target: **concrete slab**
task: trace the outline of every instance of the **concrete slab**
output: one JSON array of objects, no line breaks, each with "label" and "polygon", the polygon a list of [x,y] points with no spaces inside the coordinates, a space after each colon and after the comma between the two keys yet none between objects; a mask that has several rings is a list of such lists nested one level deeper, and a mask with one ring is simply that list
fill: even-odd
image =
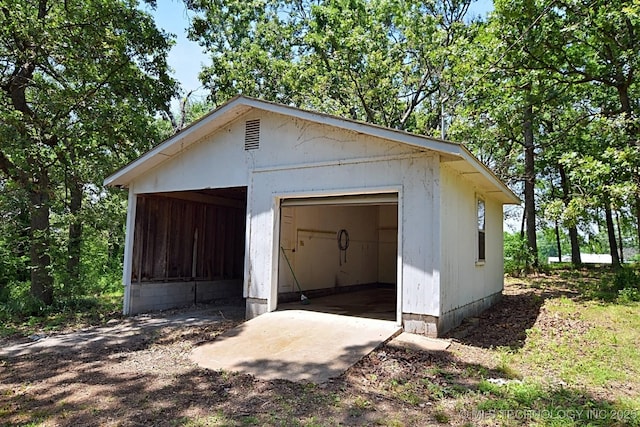
[{"label": "concrete slab", "polygon": [[398,348],[405,348],[420,351],[445,351],[452,343],[448,340],[428,337],[420,335],[403,332],[388,343],[388,345]]},{"label": "concrete slab", "polygon": [[191,355],[191,359],[203,367],[215,370],[226,370],[250,374],[262,380],[284,379],[292,381],[310,381],[316,383],[321,383],[338,376],[378,346],[401,331],[401,327],[390,321],[344,316],[300,310],[287,310],[263,314],[232,329],[219,336],[212,342],[196,348]]},{"label": "concrete slab", "polygon": [[309,296],[310,305],[302,305],[299,300],[292,302],[278,304],[278,310],[300,310],[313,311],[352,316],[392,321],[396,320],[397,315],[396,310],[396,290],[392,287],[382,287],[378,288],[341,293],[319,297]]}]

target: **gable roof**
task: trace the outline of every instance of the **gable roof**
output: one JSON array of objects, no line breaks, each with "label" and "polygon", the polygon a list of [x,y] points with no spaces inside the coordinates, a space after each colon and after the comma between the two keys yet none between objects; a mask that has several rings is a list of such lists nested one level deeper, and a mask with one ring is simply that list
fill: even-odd
[{"label": "gable roof", "polygon": [[491,195],[506,204],[519,204],[520,200],[498,177],[483,164],[462,144],[427,137],[411,133],[322,113],[305,110],[294,107],[240,95],[238,95],[181,131],[104,179],[104,186],[126,187],[136,178],[163,162],[175,156],[189,146],[200,141],[204,137],[246,113],[252,109],[256,109],[322,124],[411,146],[445,155],[450,165],[464,174],[472,174],[474,180],[479,180]]}]

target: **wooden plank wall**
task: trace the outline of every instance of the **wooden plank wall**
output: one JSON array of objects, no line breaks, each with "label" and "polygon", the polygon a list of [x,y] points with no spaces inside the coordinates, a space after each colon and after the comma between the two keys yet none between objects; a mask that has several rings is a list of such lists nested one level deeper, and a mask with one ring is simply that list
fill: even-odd
[{"label": "wooden plank wall", "polygon": [[132,268],[132,282],[159,281],[213,280],[242,279],[244,267],[245,209],[180,199],[149,195],[140,195],[137,201]]}]

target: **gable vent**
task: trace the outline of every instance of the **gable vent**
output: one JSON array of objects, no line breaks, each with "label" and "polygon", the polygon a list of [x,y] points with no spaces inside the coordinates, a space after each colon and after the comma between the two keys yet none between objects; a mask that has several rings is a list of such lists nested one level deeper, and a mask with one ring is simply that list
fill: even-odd
[{"label": "gable vent", "polygon": [[258,119],[246,121],[245,132],[245,139],[244,146],[245,150],[253,150],[259,148],[260,136],[260,120]]}]

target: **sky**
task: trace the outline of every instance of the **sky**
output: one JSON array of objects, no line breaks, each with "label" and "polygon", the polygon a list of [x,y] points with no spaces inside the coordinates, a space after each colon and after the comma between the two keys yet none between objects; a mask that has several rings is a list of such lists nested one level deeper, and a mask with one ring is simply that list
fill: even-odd
[{"label": "sky", "polygon": [[[174,72],[174,76],[180,83],[184,94],[194,90],[192,99],[205,98],[206,93],[198,79],[198,74],[203,65],[209,62],[207,56],[203,54],[202,49],[197,43],[188,40],[186,36],[186,30],[189,24],[189,17],[192,12],[187,11],[182,0],[158,0],[156,9],[146,9],[154,16],[157,26],[176,36],[176,43],[169,55],[169,63]],[[471,16],[484,16],[493,9],[493,0],[476,0],[471,5],[469,12]]]},{"label": "sky", "polygon": [[187,29],[189,25],[189,17],[191,13],[185,8],[183,0],[158,0],[156,10],[149,8],[146,10],[154,16],[157,26],[170,33],[176,36],[175,44],[170,52],[168,60],[169,64],[174,71],[174,77],[180,82],[184,95],[192,90],[196,90],[194,97],[205,97],[207,93],[201,88],[201,84],[198,78],[198,74],[203,64],[208,64],[208,58],[203,53],[202,49],[198,44],[187,39]]}]

